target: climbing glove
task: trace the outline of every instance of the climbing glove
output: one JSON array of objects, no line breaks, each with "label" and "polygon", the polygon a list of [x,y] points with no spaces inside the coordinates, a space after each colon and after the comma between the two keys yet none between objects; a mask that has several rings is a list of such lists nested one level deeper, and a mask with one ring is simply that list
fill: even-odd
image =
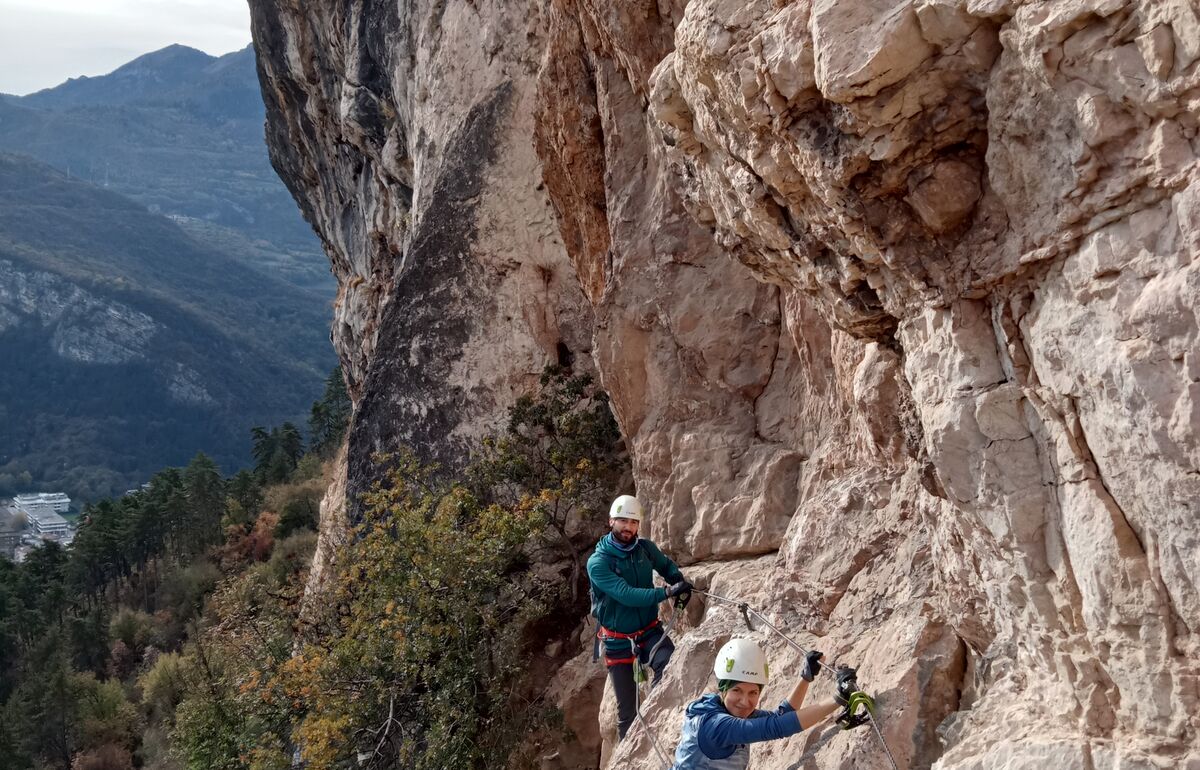
[{"label": "climbing glove", "polygon": [[836,680],[836,690],[834,698],[837,703],[842,706],[848,706],[850,696],[859,689],[856,677],[856,669],[844,666],[837,669]]},{"label": "climbing glove", "polygon": [[679,597],[679,601],[685,605],[690,599],[692,591],[694,587],[689,581],[683,579],[669,587],[666,592],[667,598]]},{"label": "climbing glove", "polygon": [[806,654],[804,666],[801,671],[800,675],[802,679],[811,683],[820,672],[822,667],[821,660],[824,654],[816,650],[812,650]]}]

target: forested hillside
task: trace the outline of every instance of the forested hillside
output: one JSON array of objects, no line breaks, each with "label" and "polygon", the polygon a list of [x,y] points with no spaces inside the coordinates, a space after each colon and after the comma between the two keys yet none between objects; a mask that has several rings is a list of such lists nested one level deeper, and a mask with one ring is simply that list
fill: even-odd
[{"label": "forested hillside", "polygon": [[0,494],[28,491],[20,482],[26,472],[35,486],[57,488],[84,500],[117,493],[141,483],[165,464],[181,464],[203,447],[227,471],[249,460],[243,439],[250,426],[303,417],[309,399],[334,361],[327,339],[327,297],[260,272],[194,238],[174,222],[118,194],[75,179],[26,158],[0,155],[0,355],[7,364],[0,386]]},{"label": "forested hillside", "polygon": [[76,541],[67,550],[49,543],[19,566],[0,560],[0,655],[12,663],[0,670],[0,754],[13,770],[52,768],[64,770],[286,770],[298,750],[311,770],[351,766],[422,768],[528,766],[531,730],[552,744],[566,729],[542,697],[544,681],[530,673],[557,662],[587,600],[580,560],[604,523],[595,513],[630,470],[606,397],[585,377],[554,369],[547,371],[537,392],[520,399],[491,436],[475,445],[472,467],[455,477],[404,452],[377,458],[385,482],[367,497],[354,545],[339,551],[326,598],[316,604],[301,601],[323,495],[350,413],[340,371],[327,380],[324,396],[310,408],[307,443],[292,423],[252,431],[254,467],[224,479],[208,457],[198,454],[186,467],[161,470],[146,489],[88,507]]},{"label": "forested hillside", "polygon": [[85,507],[77,537],[67,549],[51,541],[33,551],[21,565],[0,558],[0,681],[0,748],[6,768],[61,768],[65,770],[123,770],[137,766],[164,769],[181,767],[169,750],[168,728],[180,699],[204,683],[209,663],[202,646],[180,653],[206,622],[205,602],[223,581],[259,586],[262,590],[293,599],[314,543],[318,504],[324,487],[323,470],[341,439],[349,406],[339,370],[329,377],[323,398],[312,406],[308,452],[299,429],[291,423],[253,430],[254,467],[225,479],[211,458],[200,452],[186,466],[161,469],[144,489]]}]

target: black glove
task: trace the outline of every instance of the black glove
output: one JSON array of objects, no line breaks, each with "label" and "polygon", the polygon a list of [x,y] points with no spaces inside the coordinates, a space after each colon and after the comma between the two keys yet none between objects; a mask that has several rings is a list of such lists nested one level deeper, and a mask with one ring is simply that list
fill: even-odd
[{"label": "black glove", "polygon": [[836,718],[836,723],[847,730],[866,724],[874,714],[875,706],[874,700],[864,692],[860,690],[857,682],[855,669],[847,667],[838,668],[836,687],[835,701],[843,707],[843,712]]},{"label": "black glove", "polygon": [[842,667],[837,670],[835,702],[844,707],[848,705],[850,696],[855,692],[859,690],[856,677],[856,669],[848,667]]},{"label": "black glove", "polygon": [[689,581],[683,579],[669,587],[666,592],[667,598],[679,596],[685,602],[690,599],[691,593],[694,587]]},{"label": "black glove", "polygon": [[822,667],[820,660],[824,654],[816,650],[812,650],[805,656],[805,663],[800,675],[802,679],[811,683],[820,672]]}]

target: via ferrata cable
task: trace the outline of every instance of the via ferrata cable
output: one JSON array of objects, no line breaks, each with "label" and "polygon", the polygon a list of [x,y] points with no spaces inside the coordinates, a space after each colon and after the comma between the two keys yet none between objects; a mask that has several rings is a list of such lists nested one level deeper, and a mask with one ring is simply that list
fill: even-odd
[{"label": "via ferrata cable", "polygon": [[[747,603],[699,589],[694,589],[695,593],[735,606],[740,610],[748,625],[753,629],[748,616],[753,615],[788,644],[803,655],[807,655],[809,651],[782,632],[762,613],[751,607]],[[893,769],[898,770],[898,766],[890,750],[879,726],[876,715],[868,709],[869,721]],[[834,675],[834,671],[841,667],[837,659],[832,659],[828,665],[822,666],[822,670]]]},{"label": "via ferrata cable", "polygon": [[[636,642],[630,639],[633,655],[636,724],[641,723],[650,739],[653,749],[668,770],[673,766],[673,762],[662,748],[653,730],[641,712],[640,685],[638,674],[638,669],[641,665],[638,653]],[[667,638],[677,619],[683,612],[685,602],[676,601],[672,615],[659,639],[651,649],[646,659],[648,664],[652,663],[656,652]]]}]

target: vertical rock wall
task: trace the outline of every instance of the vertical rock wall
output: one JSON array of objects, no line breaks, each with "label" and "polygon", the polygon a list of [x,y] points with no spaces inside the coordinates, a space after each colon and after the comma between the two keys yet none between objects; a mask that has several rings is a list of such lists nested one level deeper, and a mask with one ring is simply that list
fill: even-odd
[{"label": "vertical rock wall", "polygon": [[273,162],[323,239],[339,284],[331,338],[344,364],[356,409],[348,445],[348,492],[351,505],[373,479],[372,454],[406,445],[451,467],[462,460],[463,440],[493,427],[515,396],[531,388],[546,362],[564,358],[590,361],[592,315],[561,242],[532,147],[533,71],[539,56],[537,8],[467,3],[393,3],[348,1],[320,3],[252,3],[252,16]]},{"label": "vertical rock wall", "polygon": [[713,223],[716,240],[758,276],[809,296],[830,326],[895,352],[904,371],[900,387],[920,438],[908,463],[933,467],[925,488],[946,501],[922,508],[942,586],[933,607],[971,650],[965,705],[941,727],[944,767],[1170,765],[1196,758],[1198,493],[1189,363],[1196,338],[1195,301],[1198,76],[1195,8],[1169,3],[991,3],[893,2],[729,3],[692,0],[675,31],[675,49],[651,75],[651,121],[690,212]]},{"label": "vertical rock wall", "polygon": [[[333,334],[357,403],[347,462],[350,497],[370,481],[369,453],[404,442],[452,463],[466,438],[497,416],[547,358],[574,353],[594,361],[632,451],[639,494],[652,508],[647,533],[715,591],[745,598],[805,643],[860,666],[861,680],[880,695],[883,732],[902,768],[1199,767],[1200,468],[1195,407],[1200,190],[1196,117],[1200,109],[1200,21],[1188,2],[937,0],[539,0],[535,2],[253,2],[255,32],[275,163],[326,242],[340,287]],[[762,640],[782,681],[795,678],[797,656],[761,629],[748,633],[736,611],[714,605],[692,610],[667,678],[645,706],[658,741],[673,746],[683,705],[704,689],[715,649],[734,632]],[[659,767],[643,730],[616,747],[610,703],[596,717],[596,674],[575,662],[551,688],[583,742],[545,765],[577,767],[600,748],[608,767]],[[754,748],[752,767],[888,767],[871,732],[809,734]]]}]

